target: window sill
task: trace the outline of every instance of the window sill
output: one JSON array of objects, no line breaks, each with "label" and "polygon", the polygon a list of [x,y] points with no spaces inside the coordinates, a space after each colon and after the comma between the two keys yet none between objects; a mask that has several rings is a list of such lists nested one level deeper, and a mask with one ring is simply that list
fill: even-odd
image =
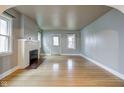
[{"label": "window sill", "polygon": [[1,51],[0,56],[0,57],[3,56],[13,55],[12,54],[12,52],[4,52],[2,53]]}]

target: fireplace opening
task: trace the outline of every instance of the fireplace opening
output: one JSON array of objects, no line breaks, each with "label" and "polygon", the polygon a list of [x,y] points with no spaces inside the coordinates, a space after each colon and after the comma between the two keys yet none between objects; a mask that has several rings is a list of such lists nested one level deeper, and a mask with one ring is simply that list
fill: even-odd
[{"label": "fireplace opening", "polygon": [[44,61],[40,58],[38,58],[38,50],[33,50],[29,52],[29,58],[30,64],[27,68],[26,66],[26,69],[35,69]]},{"label": "fireplace opening", "polygon": [[38,50],[34,50],[30,51],[29,56],[30,54],[30,65],[34,64],[38,62]]}]

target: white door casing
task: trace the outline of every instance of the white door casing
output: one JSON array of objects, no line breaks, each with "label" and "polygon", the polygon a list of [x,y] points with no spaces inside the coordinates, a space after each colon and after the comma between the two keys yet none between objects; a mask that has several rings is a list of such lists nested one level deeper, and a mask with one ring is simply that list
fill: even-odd
[{"label": "white door casing", "polygon": [[[51,45],[51,55],[61,55],[61,35],[60,34],[53,34],[51,35],[51,39],[50,39],[51,41],[50,42],[52,43],[50,45]],[[56,40],[55,39],[56,39]],[[55,41],[54,40],[55,40]],[[55,42],[56,41],[56,42]]]}]

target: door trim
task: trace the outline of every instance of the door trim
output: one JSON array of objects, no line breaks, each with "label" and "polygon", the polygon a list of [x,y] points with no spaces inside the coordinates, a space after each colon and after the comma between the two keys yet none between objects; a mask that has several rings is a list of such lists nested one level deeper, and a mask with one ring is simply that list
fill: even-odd
[{"label": "door trim", "polygon": [[59,46],[57,47],[60,47],[59,51],[59,55],[63,54],[62,53],[62,43],[60,42],[62,42],[61,38],[62,40],[61,35],[62,34],[51,34],[51,41],[52,39],[50,46],[51,44],[50,49],[50,55],[52,55],[52,49],[53,45],[52,47],[53,43],[53,36],[59,36]]}]

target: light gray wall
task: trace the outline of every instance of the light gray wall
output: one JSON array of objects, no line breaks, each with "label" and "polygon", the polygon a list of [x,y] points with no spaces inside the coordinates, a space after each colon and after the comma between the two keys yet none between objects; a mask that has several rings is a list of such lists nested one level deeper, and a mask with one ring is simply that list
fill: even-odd
[{"label": "light gray wall", "polygon": [[124,74],[124,15],[118,11],[113,9],[95,21],[91,24],[90,24],[81,31],[81,43],[82,54],[99,62],[104,65],[121,73]]},{"label": "light gray wall", "polygon": [[[61,53],[64,54],[79,54],[80,52],[80,45],[81,47],[80,41],[81,43],[80,38],[80,31],[44,31],[42,32],[43,40],[43,45],[42,43],[43,46],[42,53],[50,54],[50,49],[51,45],[50,44],[52,40],[51,39],[51,35],[54,34],[60,34],[61,36],[61,46],[62,44],[61,49]],[[72,33],[76,34],[76,49],[75,50],[71,49],[67,49],[67,45],[66,44],[67,40],[66,37],[68,33]]]},{"label": "light gray wall", "polygon": [[21,35],[22,37],[21,38],[29,39],[28,38],[30,37],[34,40],[38,40],[38,31],[40,31],[40,30],[35,22],[30,18],[22,14],[21,17],[21,30],[22,28]]},{"label": "light gray wall", "polygon": [[12,9],[11,9],[9,10],[8,11],[8,12],[16,17],[17,18],[13,19],[13,31],[12,29],[13,33],[12,31],[13,40],[11,41],[13,41],[12,45],[13,43],[12,47],[13,45],[12,50],[13,48],[12,52],[13,50],[12,54],[11,54],[7,56],[0,56],[0,74],[1,74],[11,69],[16,66],[17,66],[18,51],[17,46],[18,48],[18,44],[17,40],[21,38],[23,38],[27,39],[29,36],[32,37],[33,40],[37,40],[38,38],[38,32],[39,30],[36,23],[31,19],[27,17]]},{"label": "light gray wall", "polygon": [[13,28],[12,32],[13,30],[12,35],[13,36],[12,43],[13,41],[12,47],[13,45],[12,50],[12,54],[7,56],[0,56],[0,74],[5,73],[3,72],[7,71],[12,68],[16,66],[17,66],[17,53],[18,55],[17,50],[17,40],[20,36],[20,30],[21,32],[20,25],[20,13],[17,12],[13,10],[11,10],[7,11],[16,17],[17,18],[13,19]]}]

